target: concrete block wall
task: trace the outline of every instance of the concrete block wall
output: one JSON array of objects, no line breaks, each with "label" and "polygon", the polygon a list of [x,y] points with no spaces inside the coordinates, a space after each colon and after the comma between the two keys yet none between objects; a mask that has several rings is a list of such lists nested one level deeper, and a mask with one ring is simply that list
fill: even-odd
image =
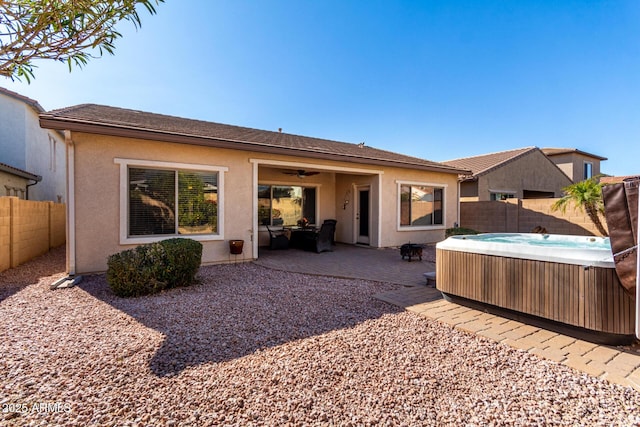
[{"label": "concrete block wall", "polygon": [[10,227],[11,225],[11,198],[7,197],[0,197],[0,271],[3,271],[11,267],[11,257],[10,253],[11,231]]},{"label": "concrete block wall", "polygon": [[50,203],[50,216],[49,235],[50,247],[53,248],[60,246],[66,243],[66,205],[61,203]]},{"label": "concrete block wall", "polygon": [[[460,226],[484,232],[519,232],[523,233],[530,232],[537,226],[544,227],[548,233],[557,234],[582,235],[599,235],[599,233],[587,215],[577,207],[569,206],[565,213],[558,211],[554,211],[550,208],[559,199],[509,199],[505,201],[477,202],[460,202]],[[606,222],[602,216],[601,220],[606,229]]]},{"label": "concrete block wall", "polygon": [[505,203],[499,203],[487,201],[480,201],[476,202],[460,202],[460,226],[470,228],[476,230],[486,232],[508,232],[507,227],[507,211],[508,205]]},{"label": "concrete block wall", "polygon": [[48,202],[21,200],[15,197],[0,197],[0,271],[15,267],[49,251],[51,248],[59,246],[66,242],[65,224],[66,220],[65,205]]}]

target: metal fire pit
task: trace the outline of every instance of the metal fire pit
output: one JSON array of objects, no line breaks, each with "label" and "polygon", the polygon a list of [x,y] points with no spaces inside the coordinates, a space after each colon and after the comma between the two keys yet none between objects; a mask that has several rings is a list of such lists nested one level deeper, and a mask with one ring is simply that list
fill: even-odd
[{"label": "metal fire pit", "polygon": [[410,263],[412,257],[418,257],[421,262],[422,258],[422,252],[424,248],[424,245],[419,244],[405,243],[400,248],[401,254],[403,261],[407,257]]}]

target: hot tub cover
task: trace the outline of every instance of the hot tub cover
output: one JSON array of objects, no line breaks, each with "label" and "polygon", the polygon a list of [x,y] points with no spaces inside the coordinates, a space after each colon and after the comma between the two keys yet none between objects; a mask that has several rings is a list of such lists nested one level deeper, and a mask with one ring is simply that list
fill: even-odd
[{"label": "hot tub cover", "polygon": [[605,218],[607,223],[612,251],[614,255],[615,268],[621,284],[631,296],[635,295],[638,249],[637,251],[638,197],[638,189],[640,185],[640,177],[626,178],[622,182],[603,186],[602,190],[605,207]]}]

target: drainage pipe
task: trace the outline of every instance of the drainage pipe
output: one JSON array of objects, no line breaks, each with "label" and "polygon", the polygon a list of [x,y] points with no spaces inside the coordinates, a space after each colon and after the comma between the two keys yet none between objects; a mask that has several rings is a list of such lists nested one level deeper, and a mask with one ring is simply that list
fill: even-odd
[{"label": "drainage pipe", "polygon": [[33,186],[42,181],[42,176],[38,175],[37,175],[35,179],[33,179],[34,182],[26,185],[26,190],[25,199],[28,200],[29,200],[29,187]]},{"label": "drainage pipe", "polygon": [[636,231],[638,232],[636,243],[636,291],[635,295],[636,307],[636,323],[635,327],[636,337],[640,340],[640,245],[640,193],[638,196],[638,222]]},{"label": "drainage pipe", "polygon": [[76,264],[76,252],[75,229],[75,156],[74,143],[72,139],[70,130],[64,130],[65,137],[67,176],[66,175],[67,193],[67,207],[66,211],[67,217],[66,231],[67,249],[66,253],[67,265],[67,272],[70,277],[75,276]]}]

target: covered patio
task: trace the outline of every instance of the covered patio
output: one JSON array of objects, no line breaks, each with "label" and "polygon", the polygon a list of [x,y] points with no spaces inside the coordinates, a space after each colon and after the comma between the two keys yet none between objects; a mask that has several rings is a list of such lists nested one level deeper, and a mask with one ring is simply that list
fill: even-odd
[{"label": "covered patio", "polygon": [[[435,271],[435,245],[426,245],[423,254],[422,262],[414,257],[411,262],[402,259],[398,248],[375,248],[337,243],[332,252],[324,252],[320,254],[295,249],[283,250],[270,250],[265,247],[259,247],[259,257],[254,263],[267,267],[279,270],[346,278],[353,278],[392,283],[412,287],[416,286],[427,288],[424,273]],[[439,297],[440,292],[431,287],[433,294]]]}]

